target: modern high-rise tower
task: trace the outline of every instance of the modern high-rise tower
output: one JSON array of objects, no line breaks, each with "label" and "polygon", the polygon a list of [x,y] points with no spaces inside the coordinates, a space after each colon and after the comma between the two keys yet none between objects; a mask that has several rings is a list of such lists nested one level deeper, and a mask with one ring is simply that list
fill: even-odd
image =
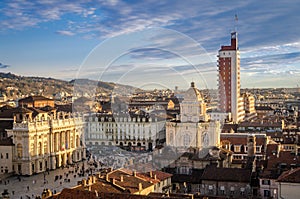
[{"label": "modern high-rise tower", "polygon": [[232,122],[237,123],[243,120],[245,116],[244,105],[243,99],[240,94],[240,55],[239,51],[238,44],[237,32],[231,32],[231,46],[221,46],[218,57],[219,58],[218,62],[219,74],[219,92],[220,102],[219,107],[221,111],[226,113],[230,113],[232,120]]}]

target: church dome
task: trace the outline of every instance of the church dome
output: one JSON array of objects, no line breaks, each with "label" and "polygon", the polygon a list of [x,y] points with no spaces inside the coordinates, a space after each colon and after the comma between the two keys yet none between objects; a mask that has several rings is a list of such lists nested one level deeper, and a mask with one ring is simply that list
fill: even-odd
[{"label": "church dome", "polygon": [[184,101],[203,101],[203,98],[201,93],[195,86],[194,82],[191,82],[191,86],[186,92],[184,96]]}]

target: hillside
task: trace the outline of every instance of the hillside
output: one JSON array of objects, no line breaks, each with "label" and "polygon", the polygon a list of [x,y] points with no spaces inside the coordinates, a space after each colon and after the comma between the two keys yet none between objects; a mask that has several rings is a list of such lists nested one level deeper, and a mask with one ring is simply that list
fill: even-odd
[{"label": "hillside", "polygon": [[[72,95],[74,88],[74,83],[76,89],[80,88],[82,94],[86,93],[91,94],[100,93],[108,95],[112,92],[116,85],[115,83],[111,83],[86,79],[83,79],[67,81],[52,78],[38,77],[31,77],[21,76],[10,73],[0,73],[0,94],[4,94],[10,99],[15,99],[23,97],[29,95],[43,95],[47,97],[52,97],[57,94],[66,95]],[[136,88],[130,86],[117,84],[117,86],[122,88],[125,90],[131,90]],[[93,90],[90,88],[96,88]]]}]

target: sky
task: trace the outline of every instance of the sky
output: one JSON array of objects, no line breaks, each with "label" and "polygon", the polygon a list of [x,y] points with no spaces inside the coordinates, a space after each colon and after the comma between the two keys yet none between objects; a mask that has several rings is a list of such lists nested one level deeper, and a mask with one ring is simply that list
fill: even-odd
[{"label": "sky", "polygon": [[235,30],[238,32],[241,61],[241,88],[280,87],[296,87],[300,85],[300,13],[300,3],[294,0],[270,0],[260,1],[256,0],[248,1],[233,0],[229,1],[195,0],[184,1],[180,0],[165,1],[155,0],[135,1],[105,0],[81,0],[77,1],[59,0],[42,0],[38,1],[14,0],[5,0],[0,2],[0,72],[10,72],[20,75],[50,77],[67,80],[78,78],[86,78],[128,84],[142,88],[173,88],[178,86],[184,90],[193,80],[199,88],[215,88],[217,84],[217,55],[221,45],[230,45],[230,33]]}]

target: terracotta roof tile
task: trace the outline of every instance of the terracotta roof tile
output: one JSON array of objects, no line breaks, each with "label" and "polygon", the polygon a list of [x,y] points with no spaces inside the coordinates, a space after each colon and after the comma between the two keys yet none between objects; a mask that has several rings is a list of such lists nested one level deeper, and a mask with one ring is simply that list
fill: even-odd
[{"label": "terracotta roof tile", "polygon": [[207,167],[206,167],[203,174],[201,178],[203,180],[222,181],[239,182],[243,182],[250,183],[251,179],[251,170],[246,169],[234,168],[220,168],[213,166],[209,166]]},{"label": "terracotta roof tile", "polygon": [[281,182],[299,183],[300,183],[300,168],[295,168],[297,169],[292,169],[288,171],[284,172],[279,176],[278,181]]}]

